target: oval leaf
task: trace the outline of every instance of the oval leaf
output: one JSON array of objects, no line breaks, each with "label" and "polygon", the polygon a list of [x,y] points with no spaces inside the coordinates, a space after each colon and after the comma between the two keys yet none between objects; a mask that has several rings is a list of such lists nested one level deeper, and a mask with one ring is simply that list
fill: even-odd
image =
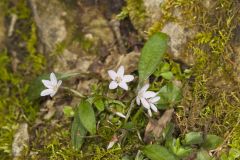
[{"label": "oval leaf", "polygon": [[152,160],[177,160],[177,158],[164,147],[159,145],[153,144],[154,145],[149,145],[143,148],[145,149],[142,150],[145,155]]},{"label": "oval leaf", "polygon": [[187,145],[194,145],[203,143],[203,136],[202,132],[190,132],[186,134],[184,140],[184,142],[183,143]]},{"label": "oval leaf", "polygon": [[93,109],[91,105],[88,101],[83,101],[79,104],[78,108],[79,112],[78,112],[80,120],[85,128],[92,134],[95,134],[96,132],[96,125],[95,114]]},{"label": "oval leaf", "polygon": [[168,37],[166,34],[158,32],[159,33],[156,33],[152,36],[149,39],[145,44],[142,50],[138,67],[139,75],[139,81],[140,85],[142,83],[154,72],[161,61],[164,54],[167,48],[167,45]]},{"label": "oval leaf", "polygon": [[211,158],[208,153],[207,151],[203,150],[202,150],[198,152],[197,155],[197,160],[211,160]]},{"label": "oval leaf", "polygon": [[204,148],[209,150],[216,149],[223,141],[224,140],[220,137],[215,135],[207,135],[204,141],[203,146]]},{"label": "oval leaf", "polygon": [[84,128],[82,123],[81,122],[79,118],[78,109],[75,113],[74,118],[74,120],[72,124],[71,133],[71,138],[72,144],[75,149],[80,149],[84,141],[84,137],[87,133],[86,129]]}]

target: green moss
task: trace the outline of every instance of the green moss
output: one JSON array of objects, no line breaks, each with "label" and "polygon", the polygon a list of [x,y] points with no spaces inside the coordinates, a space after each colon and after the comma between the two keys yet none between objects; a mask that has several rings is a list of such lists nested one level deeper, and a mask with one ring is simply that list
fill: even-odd
[{"label": "green moss", "polygon": [[[145,28],[147,15],[145,9],[143,2],[143,0],[127,0],[127,4],[126,8],[127,10],[132,23],[133,23],[137,30],[141,31],[141,33],[144,28]],[[124,10],[125,12],[127,11],[125,10]]]}]

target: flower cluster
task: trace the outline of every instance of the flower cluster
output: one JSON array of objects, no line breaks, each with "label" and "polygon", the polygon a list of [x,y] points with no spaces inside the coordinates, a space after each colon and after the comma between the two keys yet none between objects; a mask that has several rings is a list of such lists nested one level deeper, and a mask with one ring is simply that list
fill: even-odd
[{"label": "flower cluster", "polygon": [[[158,93],[151,91],[147,91],[149,87],[149,84],[145,84],[138,92],[136,99],[137,104],[139,105],[143,104],[141,105],[148,110],[149,117],[150,116],[152,116],[152,109],[154,112],[158,112],[157,108],[155,104],[159,101],[160,97],[156,95],[158,94]],[[125,71],[123,66],[120,66],[117,72],[110,70],[108,72],[109,75],[112,80],[109,85],[109,89],[115,89],[118,87],[119,87],[125,90],[128,90],[128,85],[126,84],[134,80],[134,76],[130,75],[124,75],[124,73]],[[50,76],[50,80],[42,80],[42,82],[47,89],[43,90],[40,94],[41,96],[45,96],[49,95],[52,97],[55,95],[59,88],[62,83],[62,82],[60,79],[58,82],[56,75],[53,73],[51,73]],[[117,113],[115,114],[121,117],[124,118],[126,117],[121,113]]]}]

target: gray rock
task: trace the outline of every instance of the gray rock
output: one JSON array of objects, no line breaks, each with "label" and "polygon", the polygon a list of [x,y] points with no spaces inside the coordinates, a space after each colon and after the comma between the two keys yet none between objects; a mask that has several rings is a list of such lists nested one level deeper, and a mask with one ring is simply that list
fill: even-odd
[{"label": "gray rock", "polygon": [[184,55],[185,44],[187,43],[189,39],[193,38],[195,34],[195,32],[193,29],[189,29],[186,27],[175,22],[169,22],[163,27],[162,32],[167,33],[165,34],[169,35],[170,39],[169,45],[171,50],[171,53],[174,59],[182,60],[184,62],[190,65],[193,63],[193,57],[192,57],[189,55]]},{"label": "gray rock", "polygon": [[160,5],[165,1],[163,0],[144,0],[143,3],[144,1],[144,5],[147,13],[151,18],[151,22],[153,22],[160,19],[161,15],[161,10]]},{"label": "gray rock", "polygon": [[28,125],[27,123],[24,123],[20,124],[18,129],[14,136],[14,139],[12,145],[12,154],[14,158],[15,159],[16,159],[21,156],[24,149],[28,146],[29,142]]},{"label": "gray rock", "polygon": [[66,38],[67,34],[66,26],[65,25],[65,21],[63,20],[63,16],[67,13],[65,12],[64,11],[63,7],[61,4],[58,0],[50,0],[52,1],[46,0],[29,0],[33,12],[34,18],[35,21],[38,28],[38,33],[42,43],[44,44],[44,48],[46,52],[51,52],[55,47],[55,45],[61,42]]}]

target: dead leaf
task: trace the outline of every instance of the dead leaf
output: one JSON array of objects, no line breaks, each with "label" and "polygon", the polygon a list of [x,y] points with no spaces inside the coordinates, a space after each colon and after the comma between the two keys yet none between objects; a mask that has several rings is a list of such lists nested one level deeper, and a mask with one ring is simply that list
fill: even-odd
[{"label": "dead leaf", "polygon": [[144,139],[144,141],[148,143],[152,141],[154,137],[154,139],[155,139],[160,137],[162,132],[165,127],[166,127],[167,123],[171,121],[172,115],[174,111],[174,109],[169,109],[168,111],[167,109],[159,120],[150,119],[145,130]]}]

